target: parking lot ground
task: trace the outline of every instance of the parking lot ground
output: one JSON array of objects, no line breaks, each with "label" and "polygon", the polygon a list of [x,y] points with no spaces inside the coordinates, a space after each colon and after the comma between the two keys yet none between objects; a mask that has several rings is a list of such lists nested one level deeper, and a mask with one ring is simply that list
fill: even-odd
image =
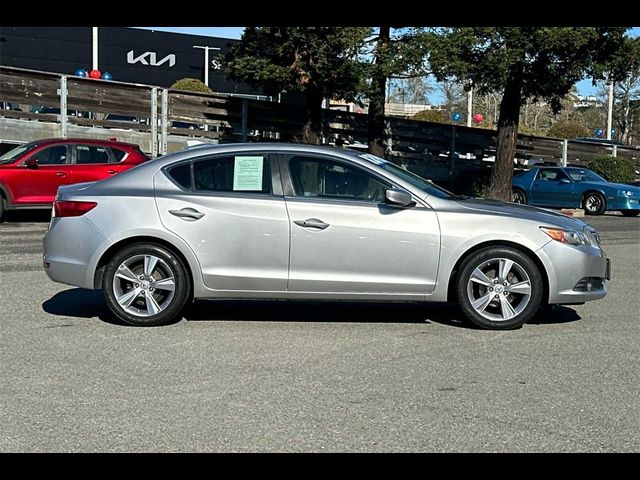
[{"label": "parking lot ground", "polygon": [[109,321],[100,293],[52,283],[41,269],[41,242],[47,219],[36,215],[0,224],[0,452],[51,452],[193,452],[636,452],[640,450],[640,219],[611,214],[586,219],[600,230],[605,250],[613,261],[613,276],[608,297],[600,301],[545,312],[517,331],[495,332],[467,328],[455,307],[445,306],[270,302],[202,302],[190,310],[185,321],[168,327],[143,329],[123,326]]}]

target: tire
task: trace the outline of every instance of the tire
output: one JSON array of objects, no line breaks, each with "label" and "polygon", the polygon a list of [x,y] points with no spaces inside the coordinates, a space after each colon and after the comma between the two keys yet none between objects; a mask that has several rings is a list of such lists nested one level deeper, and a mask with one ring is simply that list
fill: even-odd
[{"label": "tire", "polygon": [[514,188],[512,192],[512,203],[521,204],[527,204],[527,199],[526,195],[524,191],[518,188]]},{"label": "tire", "polygon": [[601,215],[605,212],[606,208],[606,202],[604,197],[600,193],[596,192],[590,192],[584,195],[583,202],[583,207],[587,215]]},{"label": "tire", "polygon": [[6,210],[6,201],[2,195],[0,195],[0,223],[4,222],[5,218]]},{"label": "tire", "polygon": [[468,320],[476,326],[484,329],[505,330],[518,328],[533,317],[541,305],[544,287],[542,277],[535,263],[525,254],[513,248],[507,247],[488,247],[472,254],[462,262],[457,281],[456,290],[461,309]]},{"label": "tire", "polygon": [[622,215],[626,217],[634,217],[639,215],[640,214],[640,210],[621,210]]},{"label": "tire", "polygon": [[181,260],[168,249],[154,244],[133,244],[116,253],[106,266],[102,286],[108,308],[115,317],[131,325],[138,326],[157,326],[175,323],[181,319],[181,314],[190,296],[190,278]]}]

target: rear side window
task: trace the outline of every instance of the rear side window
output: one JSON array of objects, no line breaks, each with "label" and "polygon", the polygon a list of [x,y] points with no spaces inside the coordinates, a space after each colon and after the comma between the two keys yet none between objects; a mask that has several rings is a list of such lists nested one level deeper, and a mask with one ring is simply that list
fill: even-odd
[{"label": "rear side window", "polygon": [[116,148],[111,147],[111,151],[115,160],[115,162],[121,162],[126,155],[128,153],[124,151]]},{"label": "rear side window", "polygon": [[98,164],[109,163],[110,157],[106,147],[95,146],[77,145],[76,148],[76,164]]},{"label": "rear side window", "polygon": [[192,163],[179,165],[170,169],[168,173],[176,183],[184,188],[204,192],[227,192],[260,193],[268,194],[272,193],[271,171],[269,159],[261,155],[236,155],[200,160]]}]

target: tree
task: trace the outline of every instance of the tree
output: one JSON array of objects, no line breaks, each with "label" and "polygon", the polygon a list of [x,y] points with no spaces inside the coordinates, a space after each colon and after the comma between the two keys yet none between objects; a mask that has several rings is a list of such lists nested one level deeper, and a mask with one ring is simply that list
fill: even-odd
[{"label": "tree", "polygon": [[572,140],[576,138],[589,136],[589,130],[581,123],[575,120],[559,120],[547,131],[547,136]]},{"label": "tree", "polygon": [[443,107],[448,117],[451,118],[454,113],[462,113],[466,111],[466,94],[463,85],[454,79],[450,78],[446,78],[438,82],[438,87],[443,97]]},{"label": "tree", "polygon": [[428,97],[434,89],[428,76],[414,77],[395,80],[390,80],[391,85],[390,90],[390,94],[387,99],[388,102],[392,102],[405,104],[424,105],[429,104]]},{"label": "tree", "polygon": [[370,153],[384,157],[385,149],[384,133],[385,127],[384,114],[386,99],[386,90],[387,82],[390,78],[403,79],[407,80],[425,76],[424,61],[424,46],[420,40],[419,29],[411,29],[399,28],[395,29],[392,36],[391,27],[378,27],[378,34],[375,40],[375,46],[372,53],[373,63],[368,64],[368,77],[370,81],[362,92],[369,98],[368,129],[368,144]]},{"label": "tree", "polygon": [[423,110],[414,114],[410,119],[415,120],[430,122],[448,124],[452,123],[450,118],[441,110],[430,109],[432,110]]},{"label": "tree", "polygon": [[223,70],[231,78],[241,80],[253,86],[261,88],[270,96],[285,92],[299,92],[304,96],[306,113],[299,140],[305,143],[319,143],[322,129],[322,101],[328,97],[354,101],[362,86],[363,67],[356,57],[372,29],[366,27],[247,27],[237,44],[232,47],[222,59]]},{"label": "tree", "polygon": [[489,194],[493,198],[510,201],[513,166],[521,108],[528,99],[544,99],[555,113],[559,111],[561,100],[576,82],[587,76],[597,79],[608,77],[622,79],[628,67],[616,60],[625,57],[628,46],[625,35],[627,28],[583,27],[465,27],[461,28],[435,28],[425,33],[423,38],[430,51],[429,61],[436,78],[441,79],[453,76],[462,81],[472,80],[475,92],[482,94],[497,92],[502,94],[499,112],[496,157],[492,173]]},{"label": "tree", "polygon": [[198,79],[186,77],[176,81],[169,87],[172,89],[200,93],[212,94],[213,92],[207,85]]}]

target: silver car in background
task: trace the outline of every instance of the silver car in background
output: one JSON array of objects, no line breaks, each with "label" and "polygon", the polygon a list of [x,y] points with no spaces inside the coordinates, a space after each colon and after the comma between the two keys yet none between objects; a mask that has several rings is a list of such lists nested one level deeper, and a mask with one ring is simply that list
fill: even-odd
[{"label": "silver car in background", "polygon": [[456,196],[382,158],[341,149],[295,144],[268,144],[201,145],[148,162],[105,181],[60,187],[44,242],[44,267],[51,280],[88,289],[103,289],[110,312],[126,323],[142,326],[164,325],[179,320],[186,304],[194,299],[280,299],[433,302],[458,302],[465,316],[479,328],[513,329],[530,320],[541,306],[549,304],[578,304],[605,297],[611,268],[594,229],[580,220],[539,208]]}]

